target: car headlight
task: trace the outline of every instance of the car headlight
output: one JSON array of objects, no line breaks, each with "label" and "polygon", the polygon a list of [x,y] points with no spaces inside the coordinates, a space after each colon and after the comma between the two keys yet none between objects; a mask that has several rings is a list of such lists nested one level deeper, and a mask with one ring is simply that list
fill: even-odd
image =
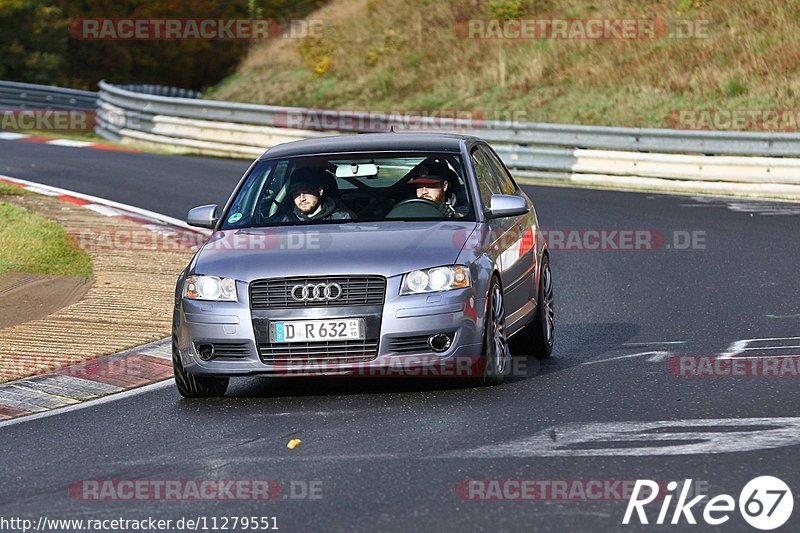
[{"label": "car headlight", "polygon": [[403,280],[401,287],[401,295],[444,291],[468,287],[471,285],[469,270],[466,266],[458,265],[450,266],[438,267],[425,270],[418,270],[405,274]]},{"label": "car headlight", "polygon": [[188,299],[218,301],[237,301],[237,297],[236,284],[235,280],[228,278],[222,278],[214,276],[193,275],[186,278],[184,285],[183,296]]}]

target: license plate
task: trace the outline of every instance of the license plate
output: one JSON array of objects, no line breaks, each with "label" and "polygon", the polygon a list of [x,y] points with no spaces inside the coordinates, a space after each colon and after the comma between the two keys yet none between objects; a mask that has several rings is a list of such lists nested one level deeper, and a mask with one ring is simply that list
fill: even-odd
[{"label": "license plate", "polygon": [[270,341],[274,343],[307,342],[337,340],[361,340],[365,338],[363,318],[349,319],[314,320],[302,321],[278,321],[270,323]]}]

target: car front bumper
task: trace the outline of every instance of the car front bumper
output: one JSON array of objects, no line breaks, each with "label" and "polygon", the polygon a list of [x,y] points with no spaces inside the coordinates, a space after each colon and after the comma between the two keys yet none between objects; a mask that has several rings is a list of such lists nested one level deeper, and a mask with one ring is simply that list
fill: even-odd
[{"label": "car front bumper", "polygon": [[[471,375],[481,354],[486,298],[477,298],[475,287],[437,293],[399,296],[401,276],[387,278],[385,298],[383,305],[292,309],[250,310],[247,283],[238,282],[239,302],[207,302],[185,299],[179,299],[174,316],[178,352],[185,370],[194,375],[217,376],[271,375],[280,376],[335,375],[356,376],[386,376],[401,375],[462,376]],[[265,350],[265,337],[270,321],[365,317],[368,333],[376,347],[367,354],[340,361],[323,357],[319,351],[312,358],[292,356],[288,361],[282,357],[278,363],[272,359],[275,348]],[[437,353],[423,343],[426,338],[437,333],[446,333],[453,339],[449,348]],[[200,359],[198,347],[205,344],[214,345],[216,357],[210,360]]]}]

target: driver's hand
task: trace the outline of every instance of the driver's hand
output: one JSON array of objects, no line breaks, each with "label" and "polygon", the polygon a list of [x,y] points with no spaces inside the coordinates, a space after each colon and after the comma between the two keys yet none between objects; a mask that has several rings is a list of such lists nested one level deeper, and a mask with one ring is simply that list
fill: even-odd
[{"label": "driver's hand", "polygon": [[438,204],[439,211],[445,219],[446,218],[450,218],[453,216],[453,212],[451,208],[448,206],[446,202],[442,202]]}]

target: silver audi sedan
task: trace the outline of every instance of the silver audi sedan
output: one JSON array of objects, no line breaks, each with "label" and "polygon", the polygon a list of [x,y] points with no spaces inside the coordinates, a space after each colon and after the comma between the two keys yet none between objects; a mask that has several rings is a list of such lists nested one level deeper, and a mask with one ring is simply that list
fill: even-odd
[{"label": "silver audi sedan", "polygon": [[288,143],[270,148],[250,166],[223,209],[211,204],[190,210],[187,223],[214,230],[178,279],[175,295],[172,344],[175,379],[179,392],[186,397],[222,396],[226,392],[230,377],[254,375],[291,376],[428,376],[464,378],[473,385],[500,384],[511,368],[511,353],[547,357],[552,353],[554,328],[553,286],[546,243],[542,239],[533,205],[491,147],[482,139],[464,135],[421,133],[390,133],[327,137]]}]

